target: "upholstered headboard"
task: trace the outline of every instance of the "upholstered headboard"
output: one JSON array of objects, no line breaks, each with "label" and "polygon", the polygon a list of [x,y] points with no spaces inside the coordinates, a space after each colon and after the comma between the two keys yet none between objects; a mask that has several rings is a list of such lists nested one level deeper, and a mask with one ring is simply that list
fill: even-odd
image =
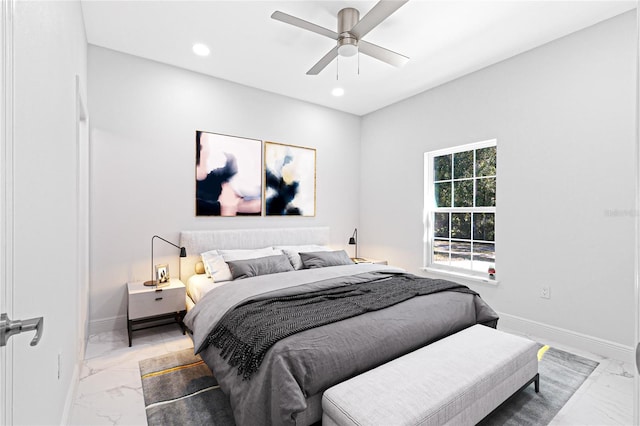
[{"label": "upholstered headboard", "polygon": [[255,249],[278,245],[305,245],[309,244],[328,245],[330,238],[330,232],[328,227],[301,227],[297,228],[275,228],[210,230],[196,231],[182,231],[180,235],[180,246],[186,248],[187,257],[180,259],[180,279],[185,283],[195,272],[195,266],[201,259],[200,254],[206,251],[216,249]]}]

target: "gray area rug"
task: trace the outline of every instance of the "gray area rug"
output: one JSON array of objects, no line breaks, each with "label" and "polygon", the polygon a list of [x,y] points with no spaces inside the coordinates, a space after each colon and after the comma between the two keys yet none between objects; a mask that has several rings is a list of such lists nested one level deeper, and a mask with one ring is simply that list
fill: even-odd
[{"label": "gray area rug", "polygon": [[154,358],[143,360],[139,362],[148,426],[183,425],[210,425],[219,426],[234,425],[233,416],[227,397],[220,389],[210,370],[199,356],[194,356],[192,348]]},{"label": "gray area rug", "polygon": [[[199,357],[193,355],[193,349],[188,349],[155,358],[144,360],[139,363],[147,417],[149,426],[173,425],[203,425],[228,426],[234,425],[232,412],[227,398],[219,388],[210,370]],[[484,426],[493,425],[547,425],[592,372],[597,367],[598,363],[570,353],[551,348],[544,355],[539,364],[540,382],[540,393],[535,394],[533,384],[514,396],[480,423]]]},{"label": "gray area rug", "polygon": [[478,424],[483,426],[496,425],[548,425],[555,416],[600,363],[557,349],[549,348],[539,362],[538,370],[540,375],[540,392],[536,394],[532,385],[511,397],[507,402]]}]

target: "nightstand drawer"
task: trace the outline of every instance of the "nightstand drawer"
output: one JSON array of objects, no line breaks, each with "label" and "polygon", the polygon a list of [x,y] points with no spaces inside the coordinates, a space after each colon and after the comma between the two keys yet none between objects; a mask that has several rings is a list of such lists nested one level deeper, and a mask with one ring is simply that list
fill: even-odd
[{"label": "nightstand drawer", "polygon": [[129,296],[129,319],[135,319],[155,316],[168,313],[185,311],[185,290],[184,286],[180,288],[160,288],[156,290],[131,294]]}]

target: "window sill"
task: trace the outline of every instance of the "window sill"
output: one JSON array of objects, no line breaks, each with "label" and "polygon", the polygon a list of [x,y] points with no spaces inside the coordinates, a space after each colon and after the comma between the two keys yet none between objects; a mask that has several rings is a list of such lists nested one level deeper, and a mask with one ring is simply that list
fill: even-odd
[{"label": "window sill", "polygon": [[422,267],[421,270],[434,278],[440,278],[452,280],[464,284],[485,284],[493,286],[498,285],[499,281],[496,279],[491,279],[487,277],[484,277],[458,272],[447,271],[440,269],[429,267]]}]

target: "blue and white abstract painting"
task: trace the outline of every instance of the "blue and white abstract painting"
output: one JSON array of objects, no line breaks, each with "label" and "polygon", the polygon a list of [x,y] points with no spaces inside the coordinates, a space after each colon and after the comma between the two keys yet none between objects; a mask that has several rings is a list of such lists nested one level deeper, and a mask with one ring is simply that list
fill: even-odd
[{"label": "blue and white abstract painting", "polygon": [[265,142],[265,215],[270,216],[295,215],[302,216],[315,216],[316,192],[316,149],[269,142]]}]

